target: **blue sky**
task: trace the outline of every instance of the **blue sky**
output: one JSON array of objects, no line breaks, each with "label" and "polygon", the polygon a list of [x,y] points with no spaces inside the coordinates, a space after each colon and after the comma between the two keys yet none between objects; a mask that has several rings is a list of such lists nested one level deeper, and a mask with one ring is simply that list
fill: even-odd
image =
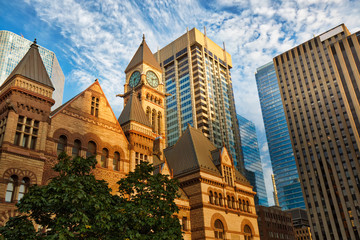
[{"label": "blue sky", "polygon": [[202,0],[198,1],[184,0],[142,0],[138,1],[118,0],[59,0],[0,0],[0,30],[9,30],[32,40],[37,37],[38,44],[55,52],[66,78],[64,97],[65,102],[85,88],[98,78],[117,117],[123,107],[122,99],[114,97],[118,93],[122,93],[125,79],[124,70],[140,43],[144,32],[148,44],[153,52],[185,33],[186,29],[196,27],[202,31],[206,27],[208,36],[221,46],[225,41],[227,51],[232,55],[233,63],[232,75],[237,113],[256,123],[269,202],[273,204],[271,180],[271,164],[269,158],[254,74],[257,68],[271,61],[273,57],[343,22],[352,33],[360,30],[360,0],[338,0],[250,0]]}]

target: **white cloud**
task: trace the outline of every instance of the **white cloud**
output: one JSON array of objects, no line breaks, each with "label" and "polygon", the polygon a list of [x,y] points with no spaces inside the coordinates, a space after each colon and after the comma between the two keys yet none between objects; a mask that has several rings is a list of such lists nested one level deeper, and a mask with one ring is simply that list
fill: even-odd
[{"label": "white cloud", "polygon": [[[232,76],[237,109],[238,113],[255,122],[259,131],[264,136],[264,129],[262,121],[254,73],[257,68],[270,61],[275,56],[311,38],[313,34],[317,35],[343,22],[353,31],[360,29],[359,22],[360,1],[340,0],[293,0],[289,1],[259,0],[219,0],[204,6],[199,2],[188,0],[177,0],[173,1],[159,0],[134,1],[124,0],[104,0],[100,1],[74,0],[55,1],[51,0],[26,0],[25,2],[34,8],[39,18],[60,31],[61,36],[68,41],[64,51],[69,62],[73,64],[73,69],[66,79],[69,86],[84,88],[98,78],[116,114],[120,113],[122,101],[115,98],[115,94],[123,91],[124,77],[123,71],[136,50],[141,41],[142,34],[146,33],[147,42],[154,52],[157,46],[164,46],[184,33],[187,27],[207,28],[207,35],[220,45],[225,40],[227,51],[231,53],[233,62]],[[265,165],[264,176],[268,177],[271,169],[268,161]],[[273,188],[267,185],[267,191],[271,193]]]}]

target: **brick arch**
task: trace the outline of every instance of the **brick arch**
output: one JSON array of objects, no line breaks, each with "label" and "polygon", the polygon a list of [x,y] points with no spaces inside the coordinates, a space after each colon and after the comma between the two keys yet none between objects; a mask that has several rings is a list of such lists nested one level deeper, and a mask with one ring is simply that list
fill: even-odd
[{"label": "brick arch", "polygon": [[27,177],[30,179],[30,184],[37,184],[37,178],[35,174],[36,173],[34,173],[31,171],[27,170],[23,170],[22,172],[22,176],[21,176],[22,178]]},{"label": "brick arch", "polygon": [[218,219],[222,221],[220,222],[222,222],[224,226],[224,230],[227,231],[228,229],[228,227],[225,219],[220,213],[216,213],[212,215],[211,220],[211,228],[214,228],[215,221]]},{"label": "brick arch", "polygon": [[85,148],[84,147],[84,144],[85,140],[84,136],[78,133],[73,133],[68,141],[68,144],[72,146],[74,145],[74,141],[78,139],[79,140],[81,141],[81,149]]},{"label": "brick arch", "polygon": [[118,146],[114,146],[113,148],[112,155],[114,155],[114,152],[117,152],[115,151],[119,152],[120,156],[120,159],[125,159],[125,154],[124,150],[120,147]]},{"label": "brick arch", "polygon": [[102,149],[103,143],[102,141],[96,134],[92,133],[86,133],[84,136],[84,144],[85,150],[87,149],[87,145],[89,141],[94,141],[96,143],[97,149],[97,154],[101,153],[100,149]]},{"label": "brick arch", "polygon": [[43,180],[42,184],[44,185],[48,185],[55,176],[52,176],[48,177],[45,179],[44,177]]},{"label": "brick arch", "polygon": [[5,182],[13,175],[19,176],[18,177],[20,182],[24,177],[28,177],[30,180],[30,184],[37,184],[37,179],[36,174],[29,170],[23,170],[16,168],[10,168],[6,170],[3,175],[3,178]]},{"label": "brick arch", "polygon": [[14,217],[20,215],[19,211],[16,209],[12,209],[8,210],[0,212],[0,227],[3,226],[5,226],[6,222],[12,217]]},{"label": "brick arch", "polygon": [[19,180],[22,176],[22,170],[17,168],[10,168],[6,170],[3,175],[3,179],[6,181],[9,180],[12,175],[15,175],[19,177]]},{"label": "brick arch", "polygon": [[109,157],[112,155],[110,154],[114,152],[114,147],[107,143],[103,143],[103,144],[100,149],[102,151],[103,148],[106,148],[109,152]]},{"label": "brick arch", "polygon": [[244,219],[241,223],[240,228],[241,226],[240,232],[243,233],[244,233],[244,229],[245,225],[248,225],[250,228],[252,232],[253,237],[256,233],[254,228],[252,224],[248,219]]},{"label": "brick arch", "polygon": [[57,142],[59,138],[61,135],[65,135],[67,138],[67,140],[68,142],[72,140],[72,139],[71,135],[72,136],[71,132],[66,129],[62,128],[58,128],[60,129],[55,130],[53,135],[53,139]]}]

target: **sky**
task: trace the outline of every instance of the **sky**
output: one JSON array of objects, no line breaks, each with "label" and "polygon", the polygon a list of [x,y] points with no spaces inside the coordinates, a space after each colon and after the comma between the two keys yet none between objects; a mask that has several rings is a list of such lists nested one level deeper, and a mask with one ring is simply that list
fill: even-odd
[{"label": "sky", "polygon": [[271,176],[272,172],[254,73],[257,68],[271,61],[273,57],[302,43],[342,23],[353,33],[360,30],[360,0],[201,0],[197,1],[187,0],[141,0],[137,1],[121,0],[0,0],[0,30],[8,30],[23,36],[30,40],[37,38],[38,44],[54,52],[57,57],[65,76],[64,102],[89,86],[94,80],[98,79],[117,117],[123,108],[123,100],[114,96],[123,92],[125,80],[124,70],[139,46],[143,33],[151,50],[155,52],[185,33],[187,28],[191,29],[195,27],[204,32],[204,26],[208,37],[221,46],[225,43],[226,51],[232,55],[233,68],[231,69],[237,113],[252,121],[256,124],[262,162],[269,203],[273,204]]}]

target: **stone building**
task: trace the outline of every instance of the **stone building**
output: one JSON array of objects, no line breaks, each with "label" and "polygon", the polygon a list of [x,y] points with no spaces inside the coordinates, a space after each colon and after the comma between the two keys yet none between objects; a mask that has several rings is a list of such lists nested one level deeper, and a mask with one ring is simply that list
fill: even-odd
[{"label": "stone building", "polygon": [[164,105],[165,95],[162,80],[162,71],[146,43],[144,39],[125,71],[126,75],[125,92],[119,96],[124,97],[125,106],[119,118],[115,116],[98,81],[97,80],[86,89],[52,112],[51,107],[55,102],[52,97],[54,89],[39,54],[38,47],[35,43],[0,88],[0,225],[4,224],[10,217],[17,214],[15,204],[26,192],[29,186],[33,184],[43,185],[48,183],[54,175],[52,169],[60,152],[64,151],[69,155],[86,157],[95,154],[98,163],[94,171],[96,178],[106,180],[115,194],[117,189],[116,182],[134,169],[141,160],[147,161],[154,164],[156,171],[179,179],[181,184],[179,191],[180,197],[175,201],[180,210],[176,215],[182,224],[185,239],[259,239],[254,202],[255,193],[248,182],[234,167],[234,162],[225,147],[218,149],[199,131],[189,128],[174,146],[164,151],[166,134],[165,129]]},{"label": "stone building", "polygon": [[284,239],[295,240],[295,234],[291,216],[291,213],[281,210],[281,207],[275,206],[270,207],[260,206],[256,206],[256,210],[258,215],[258,221],[260,236],[261,240],[271,240]]},{"label": "stone building", "polygon": [[288,210],[285,211],[291,213],[293,226],[294,227],[295,237],[296,240],[311,240],[313,239],[311,233],[310,227],[306,210],[299,208],[296,208]]}]

